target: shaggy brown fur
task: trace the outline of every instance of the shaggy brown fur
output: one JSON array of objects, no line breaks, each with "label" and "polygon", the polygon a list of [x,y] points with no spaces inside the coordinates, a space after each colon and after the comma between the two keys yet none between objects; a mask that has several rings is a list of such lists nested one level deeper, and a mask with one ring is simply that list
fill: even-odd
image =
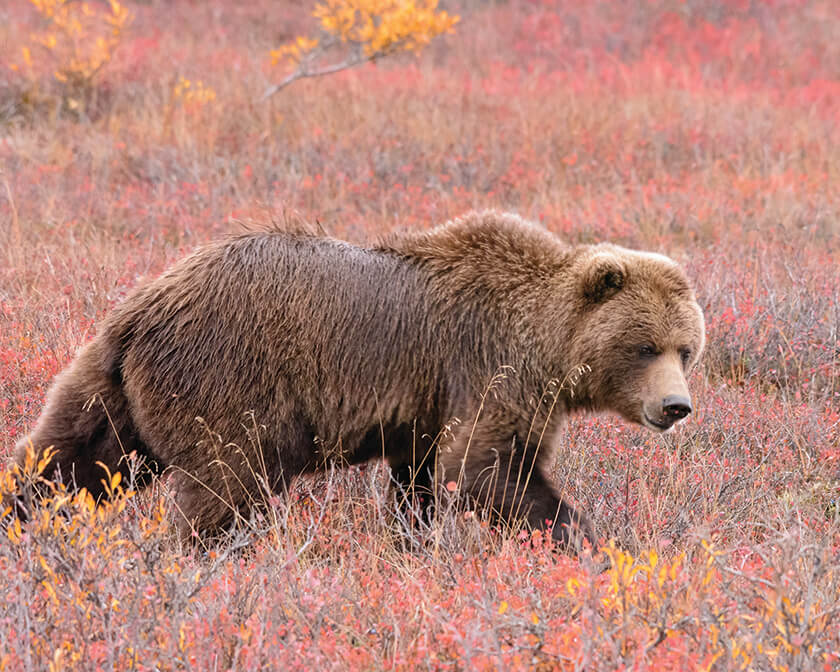
[{"label": "shaggy brown fur", "polygon": [[160,469],[171,467],[182,473],[177,495],[185,516],[207,531],[229,524],[234,510],[248,512],[250,496],[262,486],[254,474],[264,474],[271,488],[281,489],[288,478],[332,463],[355,464],[383,455],[401,486],[459,481],[459,489],[506,520],[522,515],[536,528],[552,521],[554,537],[568,543],[591,533],[585,519],[558,498],[545,472],[560,420],[575,410],[618,412],[629,420],[663,431],[690,411],[684,372],[699,359],[704,340],[702,315],[685,275],[667,258],[605,245],[569,247],[546,231],[507,213],[473,213],[427,232],[397,235],[370,249],[303,233],[251,233],[206,246],[138,289],[109,315],[98,334],[57,379],[31,438],[39,452],[53,444],[58,450],[54,463],[61,476],[102,495],[100,461],[116,471],[122,455],[133,450]]}]

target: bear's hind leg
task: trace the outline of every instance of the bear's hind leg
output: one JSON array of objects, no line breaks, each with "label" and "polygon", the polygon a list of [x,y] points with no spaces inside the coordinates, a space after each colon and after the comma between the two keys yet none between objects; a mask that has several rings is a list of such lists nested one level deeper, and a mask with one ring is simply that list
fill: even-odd
[{"label": "bear's hind leg", "polygon": [[[128,403],[118,380],[113,380],[103,372],[94,341],[83,349],[68,369],[59,376],[48,394],[47,402],[32,434],[19,442],[14,453],[17,465],[24,466],[28,452],[33,450],[36,461],[43,457],[48,448],[55,452],[41,475],[46,480],[60,480],[68,485],[87,489],[96,499],[105,493],[103,481],[107,476],[103,464],[112,475],[119,471],[127,482],[132,476],[136,487],[142,486],[161,466],[148,452],[133,424]],[[137,457],[138,470],[132,470],[128,457],[133,452]]]}]

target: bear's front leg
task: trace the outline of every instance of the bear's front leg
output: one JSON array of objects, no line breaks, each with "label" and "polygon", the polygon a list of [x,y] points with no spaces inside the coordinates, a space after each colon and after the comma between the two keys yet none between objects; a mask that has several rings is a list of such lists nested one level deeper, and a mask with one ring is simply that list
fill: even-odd
[{"label": "bear's front leg", "polygon": [[440,448],[438,460],[438,483],[456,482],[460,491],[466,493],[473,504],[489,512],[494,517],[508,522],[523,519],[534,529],[545,529],[550,526],[553,538],[562,545],[577,551],[582,550],[584,538],[594,547],[597,539],[587,518],[559,497],[546,474],[550,442],[546,436],[532,430],[529,424],[521,426],[502,415],[489,413],[473,426],[463,427],[450,445]]}]

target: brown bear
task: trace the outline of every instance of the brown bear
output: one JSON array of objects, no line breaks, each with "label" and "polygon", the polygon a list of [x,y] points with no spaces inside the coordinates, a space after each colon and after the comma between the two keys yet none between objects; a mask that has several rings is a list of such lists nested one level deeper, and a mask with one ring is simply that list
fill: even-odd
[{"label": "brown bear", "polygon": [[[586,519],[559,498],[546,471],[556,433],[563,418],[576,411],[611,411],[656,431],[666,431],[693,410],[685,378],[704,348],[704,318],[685,273],[669,258],[606,244],[569,246],[549,232],[514,215],[491,212],[472,213],[428,231],[393,235],[374,247],[362,247],[312,233],[272,231],[240,235],[203,247],[133,293],[107,317],[98,333],[56,379],[31,439],[37,451],[56,448],[51,473],[102,496],[103,463],[113,471],[125,468],[121,456],[133,450],[158,470],[170,468],[183,475],[177,487],[180,510],[202,531],[220,530],[248,508],[259,488],[282,489],[290,477],[336,464],[354,464],[383,456],[400,488],[449,486],[503,521],[523,517],[535,528],[550,524],[556,540],[576,543],[592,533]],[[28,443],[18,444],[19,461]]]}]

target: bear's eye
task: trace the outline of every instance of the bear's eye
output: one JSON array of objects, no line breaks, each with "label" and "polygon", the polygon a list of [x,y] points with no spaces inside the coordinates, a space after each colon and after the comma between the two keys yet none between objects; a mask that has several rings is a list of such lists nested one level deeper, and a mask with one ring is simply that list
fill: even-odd
[{"label": "bear's eye", "polygon": [[691,351],[686,348],[680,349],[680,354],[681,360],[683,367],[687,366],[690,360],[691,355]]},{"label": "bear's eye", "polygon": [[638,353],[641,358],[649,358],[653,357],[657,355],[657,351],[654,346],[649,344],[645,344],[638,347]]}]

